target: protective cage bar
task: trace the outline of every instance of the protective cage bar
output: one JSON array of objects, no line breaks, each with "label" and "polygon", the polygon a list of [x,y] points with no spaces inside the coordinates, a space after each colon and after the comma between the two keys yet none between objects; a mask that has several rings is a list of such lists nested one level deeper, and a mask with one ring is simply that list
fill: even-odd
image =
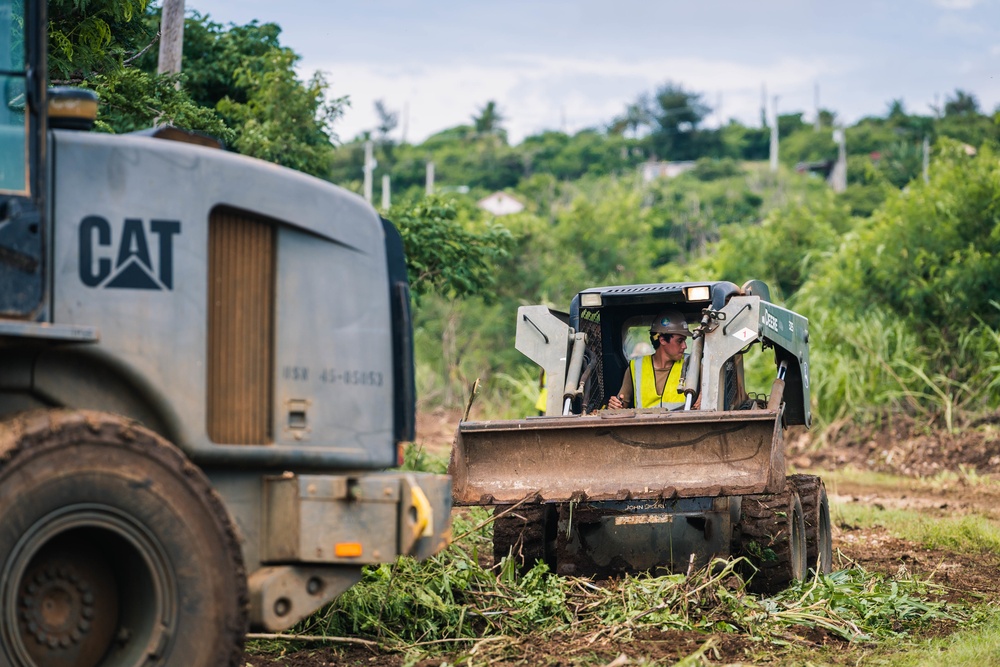
[{"label": "protective cage bar", "polygon": [[207,433],[213,442],[221,444],[267,444],[273,441],[272,396],[273,381],[276,241],[276,229],[273,223],[246,213],[225,209],[216,209],[211,214],[209,226],[207,384]]}]

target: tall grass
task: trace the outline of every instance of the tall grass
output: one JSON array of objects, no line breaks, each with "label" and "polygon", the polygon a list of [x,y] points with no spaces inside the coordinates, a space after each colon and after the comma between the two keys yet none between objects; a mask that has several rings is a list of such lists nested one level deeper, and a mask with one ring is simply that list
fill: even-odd
[{"label": "tall grass", "polygon": [[918,330],[905,320],[874,310],[859,320],[840,313],[820,309],[812,318],[812,389],[822,423],[831,423],[844,418],[873,421],[893,412],[904,412],[928,424],[937,423],[950,430],[955,430],[960,415],[979,414],[996,409],[1000,404],[1000,333],[978,319],[964,328],[957,323],[951,328],[933,328]]}]

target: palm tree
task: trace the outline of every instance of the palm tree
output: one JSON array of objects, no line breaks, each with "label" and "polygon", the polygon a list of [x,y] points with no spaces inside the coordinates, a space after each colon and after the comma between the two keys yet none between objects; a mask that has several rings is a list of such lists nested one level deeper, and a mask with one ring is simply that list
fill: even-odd
[{"label": "palm tree", "polygon": [[500,125],[504,118],[500,113],[495,101],[489,100],[483,108],[479,110],[479,115],[472,117],[476,133],[480,135],[499,134],[502,130]]},{"label": "palm tree", "polygon": [[973,95],[961,90],[957,89],[954,97],[950,97],[945,103],[944,112],[945,116],[973,116],[979,113],[978,101]]}]

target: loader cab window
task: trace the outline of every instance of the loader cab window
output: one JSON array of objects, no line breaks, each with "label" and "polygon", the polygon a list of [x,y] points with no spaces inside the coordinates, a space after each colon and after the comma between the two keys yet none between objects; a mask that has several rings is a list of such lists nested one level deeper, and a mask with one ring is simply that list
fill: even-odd
[{"label": "loader cab window", "polygon": [[25,56],[25,17],[23,0],[0,0],[0,192],[19,194],[28,194],[28,136],[26,118],[26,108],[27,96]]},{"label": "loader cab window", "polygon": [[622,345],[623,354],[626,360],[630,360],[653,354],[654,350],[649,338],[650,318],[631,318],[623,328]]},{"label": "loader cab window", "polygon": [[629,318],[623,325],[622,334],[622,350],[624,358],[629,361],[633,359],[654,354],[654,349],[650,339],[650,327],[655,314]]}]

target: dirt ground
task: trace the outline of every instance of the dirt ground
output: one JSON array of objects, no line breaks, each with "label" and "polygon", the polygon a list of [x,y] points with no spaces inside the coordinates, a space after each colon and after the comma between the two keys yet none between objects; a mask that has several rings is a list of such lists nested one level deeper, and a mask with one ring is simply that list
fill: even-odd
[{"label": "dirt ground", "polygon": [[[789,464],[798,471],[822,475],[826,471],[848,467],[900,475],[904,479],[894,488],[842,482],[828,488],[834,504],[860,503],[872,506],[906,508],[935,517],[975,514],[1000,521],[1000,492],[995,485],[977,483],[983,476],[1000,474],[1000,419],[990,418],[947,432],[927,428],[902,417],[878,427],[860,428],[845,425],[827,430],[822,436],[789,433],[787,452]],[[865,529],[833,520],[834,553],[840,553],[842,567],[854,562],[871,571],[896,576],[905,573],[931,579],[945,586],[950,599],[961,600],[973,598],[1000,603],[1000,579],[996,575],[1000,560],[996,555],[972,556],[940,549],[931,550],[892,537],[883,528]],[[618,667],[633,663],[629,656],[672,663],[701,649],[714,664],[753,664],[748,655],[760,655],[761,648],[744,635],[717,634],[712,636],[691,632],[646,632],[629,642],[582,641],[578,638],[550,638],[535,646],[530,638],[519,646],[520,658],[497,664],[568,666],[577,664],[586,657],[589,663]],[[246,667],[308,667],[345,666],[398,667],[404,663],[401,655],[374,651],[364,646],[308,648],[278,656],[248,653]],[[433,452],[448,452],[460,414],[441,411],[419,415],[416,440]],[[821,631],[804,631],[788,639],[814,648],[829,661],[844,641]],[[955,629],[938,623],[930,633],[946,635]],[[418,667],[437,667],[447,660],[439,658],[418,663]],[[927,479],[944,481],[930,484]]]}]

